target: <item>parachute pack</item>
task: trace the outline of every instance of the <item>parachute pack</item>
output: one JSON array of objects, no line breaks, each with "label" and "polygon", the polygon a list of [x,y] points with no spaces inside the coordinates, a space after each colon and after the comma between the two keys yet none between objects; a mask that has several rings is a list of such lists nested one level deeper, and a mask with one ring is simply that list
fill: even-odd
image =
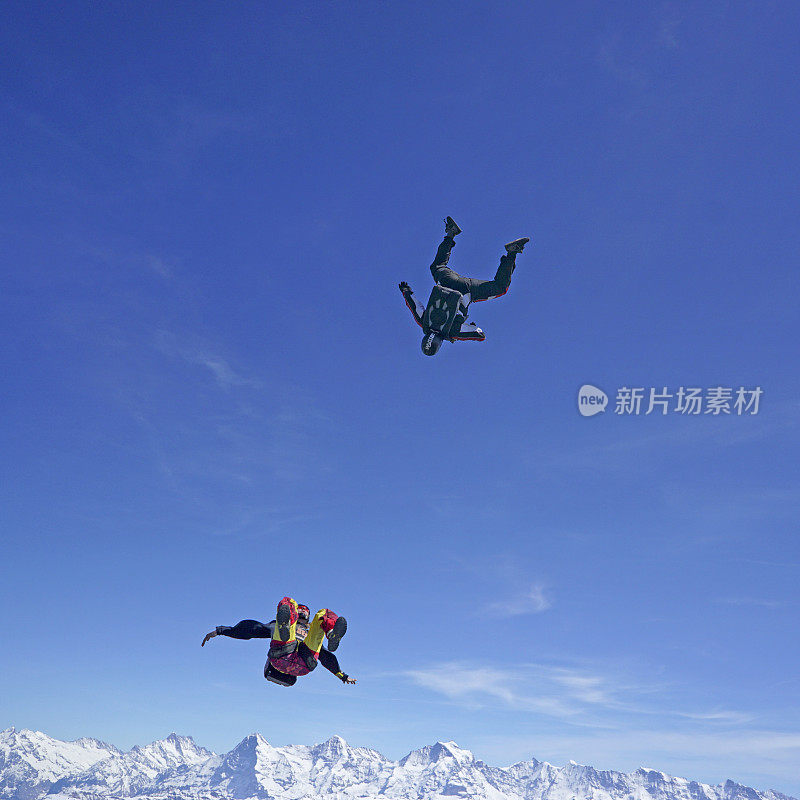
[{"label": "parachute pack", "polygon": [[432,291],[422,318],[422,327],[425,332],[435,331],[445,339],[451,339],[457,335],[467,316],[467,303],[461,293],[456,290],[436,284]]},{"label": "parachute pack", "polygon": [[264,671],[264,677],[269,681],[285,687],[292,686],[296,683],[297,677],[293,675],[289,675],[281,672],[274,668],[268,661],[265,666]]}]

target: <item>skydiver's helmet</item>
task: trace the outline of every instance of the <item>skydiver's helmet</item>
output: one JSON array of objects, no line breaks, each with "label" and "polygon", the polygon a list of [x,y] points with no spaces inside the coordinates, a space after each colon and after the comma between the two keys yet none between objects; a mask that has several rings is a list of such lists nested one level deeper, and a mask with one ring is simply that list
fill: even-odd
[{"label": "skydiver's helmet", "polygon": [[308,634],[310,622],[310,610],[308,606],[298,604],[297,611],[296,640],[303,640],[306,636]]},{"label": "skydiver's helmet", "polygon": [[421,345],[422,352],[427,356],[432,356],[436,355],[443,341],[443,337],[435,331],[431,331],[426,333],[422,340]]}]

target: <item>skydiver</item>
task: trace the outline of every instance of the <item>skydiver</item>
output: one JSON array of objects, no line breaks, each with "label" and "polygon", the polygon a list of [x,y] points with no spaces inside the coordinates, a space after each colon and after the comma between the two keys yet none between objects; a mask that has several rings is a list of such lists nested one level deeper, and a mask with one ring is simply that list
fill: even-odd
[{"label": "skydiver", "polygon": [[430,267],[436,285],[433,290],[426,306],[417,301],[408,283],[400,282],[399,287],[416,322],[423,328],[424,334],[421,345],[422,351],[427,356],[435,356],[444,340],[453,341],[461,340],[484,341],[486,334],[473,322],[466,322],[469,304],[501,296],[507,292],[515,266],[516,254],[522,252],[524,245],[530,241],[529,237],[522,237],[505,245],[506,255],[502,256],[495,277],[490,280],[480,280],[463,277],[448,267],[450,253],[455,244],[455,237],[462,232],[460,228],[449,215],[445,220],[445,236]]},{"label": "skydiver", "polygon": [[[296,683],[297,677],[309,674],[319,663],[346,684],[355,684],[357,680],[342,672],[334,652],[348,629],[346,620],[329,609],[320,609],[310,621],[310,609],[289,597],[284,597],[278,605],[276,619],[267,624],[253,620],[242,620],[234,626],[218,626],[203,638],[202,647],[212,638],[222,635],[238,639],[267,638],[271,640],[268,658],[264,668],[264,676],[267,680],[282,686],[291,686]],[[327,648],[322,646],[324,637],[327,637]]]}]

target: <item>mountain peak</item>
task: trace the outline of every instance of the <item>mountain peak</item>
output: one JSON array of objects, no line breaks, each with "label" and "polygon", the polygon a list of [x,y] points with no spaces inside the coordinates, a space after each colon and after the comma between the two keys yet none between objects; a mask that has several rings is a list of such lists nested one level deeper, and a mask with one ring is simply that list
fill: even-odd
[{"label": "mountain peak", "polygon": [[402,766],[422,766],[448,759],[452,759],[459,763],[464,762],[474,762],[475,758],[470,751],[462,749],[454,741],[437,741],[436,743],[411,752],[398,763]]},{"label": "mountain peak", "polygon": [[329,758],[334,757],[340,757],[348,753],[350,747],[341,736],[335,735],[313,748],[322,755]]},{"label": "mountain peak", "polygon": [[269,743],[260,733],[255,732],[248,735],[238,743],[228,755],[239,752],[250,751],[254,752],[265,747],[270,748],[271,746]]},{"label": "mountain peak", "polygon": [[440,748],[443,755],[449,755],[457,759],[466,758],[470,760],[474,759],[473,754],[468,750],[463,749],[455,742],[451,740],[446,741],[437,741],[435,747]]},{"label": "mountain peak", "polygon": [[206,750],[200,747],[191,736],[178,734],[173,732],[168,735],[162,742],[169,743],[178,748],[187,748],[193,751],[202,750]]}]

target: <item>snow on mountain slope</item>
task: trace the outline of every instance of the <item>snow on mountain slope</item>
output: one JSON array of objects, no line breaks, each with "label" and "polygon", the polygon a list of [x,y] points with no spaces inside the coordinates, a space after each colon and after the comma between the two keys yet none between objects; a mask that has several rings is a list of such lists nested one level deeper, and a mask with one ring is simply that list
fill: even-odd
[{"label": "snow on mountain slope", "polygon": [[793,800],[775,792],[759,792],[729,781],[716,787],[642,768],[630,774],[599,770],[571,762],[562,767],[532,760],[505,768],[491,767],[451,742],[441,742],[413,751],[397,763],[368,748],[353,748],[338,736],[318,745],[273,747],[259,733],[248,736],[226,755],[216,755],[196,745],[191,738],[172,735],[163,740],[125,753],[93,740],[65,743],[28,731],[18,733],[12,730],[0,733],[0,800],[98,800],[102,798],[135,798],[143,800],[300,800],[316,798],[335,800],[362,800],[381,797],[399,800],[576,800]]},{"label": "snow on mountain slope", "polygon": [[173,733],[165,739],[143,747],[136,746],[130,751],[99,762],[77,775],[66,776],[53,785],[51,792],[56,793],[67,787],[86,792],[101,792],[128,797],[145,792],[155,784],[170,776],[184,774],[192,768],[205,764],[214,756],[212,752],[200,747],[189,737],[182,737]]},{"label": "snow on mountain slope", "polygon": [[416,797],[420,798],[443,797],[486,798],[492,800],[508,797],[519,797],[518,792],[511,794],[512,786],[503,784],[502,777],[504,771],[489,767],[476,759],[471,752],[461,749],[453,742],[438,742],[433,745],[411,752],[399,762],[385,788],[385,795],[396,798]]},{"label": "snow on mountain slope", "polygon": [[39,732],[24,730],[17,731],[14,727],[0,732],[0,799],[26,800],[37,797],[48,789],[55,780],[81,773],[99,761],[121,753],[117,748],[94,739],[84,738],[71,742],[59,741]]},{"label": "snow on mountain slope", "polygon": [[[272,747],[260,734],[252,734],[223,758],[206,784],[208,788],[234,798],[266,797],[273,798],[294,798],[343,794],[348,797],[374,794],[370,787],[380,783],[381,775],[393,764],[377,752],[364,748],[351,748],[339,737],[335,737],[322,744],[311,747],[305,746]],[[175,780],[169,784],[178,789],[181,784]]]}]

